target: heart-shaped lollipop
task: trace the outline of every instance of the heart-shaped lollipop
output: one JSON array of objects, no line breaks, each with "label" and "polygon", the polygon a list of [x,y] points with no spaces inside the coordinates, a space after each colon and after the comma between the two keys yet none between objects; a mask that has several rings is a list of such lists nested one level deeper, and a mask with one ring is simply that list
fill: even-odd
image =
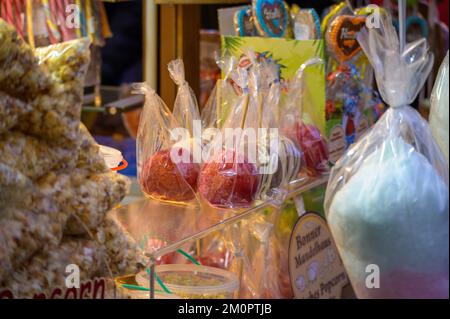
[{"label": "heart-shaped lollipop", "polygon": [[261,36],[274,37],[283,37],[286,32],[289,18],[287,10],[285,5],[282,0],[253,0],[253,14],[256,27]]},{"label": "heart-shaped lollipop", "polygon": [[358,33],[365,25],[366,16],[357,16],[341,15],[334,19],[329,28],[326,38],[328,46],[338,61],[344,62],[353,58],[362,50],[356,38]]}]

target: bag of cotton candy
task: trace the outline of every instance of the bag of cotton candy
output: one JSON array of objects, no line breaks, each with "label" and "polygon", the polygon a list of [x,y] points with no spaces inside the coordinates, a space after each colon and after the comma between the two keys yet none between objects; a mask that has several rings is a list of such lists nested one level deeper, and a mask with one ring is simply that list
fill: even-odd
[{"label": "bag of cotton candy", "polygon": [[448,298],[449,288],[449,269],[448,265],[449,243],[449,215],[448,170],[444,156],[432,135],[428,124],[409,104],[414,100],[427,77],[433,64],[433,58],[424,39],[408,44],[401,53],[399,41],[389,16],[381,20],[381,28],[364,30],[358,36],[358,40],[374,68],[378,86],[384,100],[390,107],[372,129],[347,151],[331,170],[325,200],[325,209],[329,225],[351,282],[358,298]]}]

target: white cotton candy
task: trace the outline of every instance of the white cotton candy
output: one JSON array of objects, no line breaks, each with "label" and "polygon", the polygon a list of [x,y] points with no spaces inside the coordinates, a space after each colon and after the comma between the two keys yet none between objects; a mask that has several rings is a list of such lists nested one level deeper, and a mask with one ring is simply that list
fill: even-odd
[{"label": "white cotton candy", "polygon": [[[448,187],[425,157],[398,137],[384,141],[380,147],[367,157],[356,172],[334,196],[329,210],[328,219],[335,240],[346,268],[359,297],[372,297],[372,293],[384,297],[404,297],[411,296],[428,297],[415,294],[415,288],[427,291],[427,285],[431,285],[433,291],[440,290],[448,295],[449,216]],[[370,264],[376,264],[380,269],[381,279],[380,289],[367,289],[365,285],[366,267]],[[412,280],[406,280],[400,285],[392,280],[391,273],[398,277],[404,276]]]},{"label": "white cotton candy", "polygon": [[377,83],[384,101],[390,106],[373,128],[357,141],[336,163],[331,171],[325,197],[325,210],[331,231],[335,240],[348,275],[358,298],[449,298],[449,284],[448,258],[449,252],[449,222],[448,165],[427,123],[417,111],[407,105],[416,99],[433,66],[433,56],[425,38],[406,45],[401,50],[399,39],[389,15],[383,15],[380,20],[380,28],[364,29],[357,36],[358,42],[373,66]]}]

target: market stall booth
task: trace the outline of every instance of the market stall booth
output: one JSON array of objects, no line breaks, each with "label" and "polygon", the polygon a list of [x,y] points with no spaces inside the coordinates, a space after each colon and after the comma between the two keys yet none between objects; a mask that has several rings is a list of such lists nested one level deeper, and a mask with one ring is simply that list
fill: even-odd
[{"label": "market stall booth", "polygon": [[[229,1],[161,1],[142,3],[144,39],[143,74],[146,81],[138,80],[124,88],[101,86],[102,47],[112,35],[103,1],[18,1],[0,0],[0,259],[0,298],[260,299],[355,298],[448,298],[448,55],[441,61],[446,51],[433,54],[426,40],[405,23],[411,12],[420,18],[423,2],[407,7],[405,1],[384,8],[347,1],[333,5],[323,12],[279,0]],[[228,4],[215,12],[216,32],[201,30],[202,4]],[[436,3],[431,1],[428,6],[435,33],[432,40],[446,47],[439,37],[447,29],[436,21]],[[413,106],[418,110],[430,104],[430,123]],[[189,18],[195,18],[194,28],[188,30]],[[438,69],[436,82],[429,73]],[[159,22],[147,18],[159,16]]]}]

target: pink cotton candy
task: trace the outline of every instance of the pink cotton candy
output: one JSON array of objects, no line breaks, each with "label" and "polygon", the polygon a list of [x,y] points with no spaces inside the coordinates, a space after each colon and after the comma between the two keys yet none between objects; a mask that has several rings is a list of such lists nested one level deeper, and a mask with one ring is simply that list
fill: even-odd
[{"label": "pink cotton candy", "polygon": [[380,287],[370,289],[366,287],[365,282],[355,283],[354,286],[356,293],[361,299],[449,299],[449,273],[420,273],[407,270],[399,270],[401,269],[388,272],[381,272],[380,277]]}]

